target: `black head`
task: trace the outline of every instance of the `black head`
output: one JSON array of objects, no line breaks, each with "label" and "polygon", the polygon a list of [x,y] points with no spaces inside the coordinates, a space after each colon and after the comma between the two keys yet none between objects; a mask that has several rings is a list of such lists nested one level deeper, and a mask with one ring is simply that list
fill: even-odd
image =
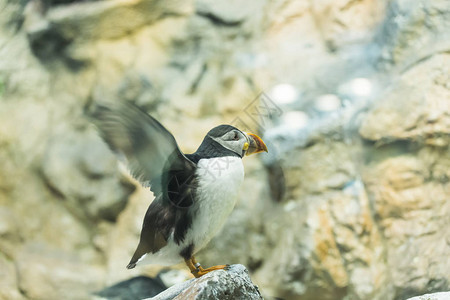
[{"label": "black head", "polygon": [[201,158],[207,158],[227,156],[234,156],[243,157],[248,147],[248,139],[247,135],[238,129],[233,126],[229,125],[220,125],[215,127],[208,132],[199,148],[198,149],[195,154]]},{"label": "black head", "polygon": [[247,135],[235,127],[228,125],[220,125],[210,130],[207,134],[207,137],[209,137],[220,145],[224,148],[229,150],[233,152],[237,155],[241,157],[245,154],[245,150],[247,150],[249,144]]},{"label": "black head", "polygon": [[267,148],[263,141],[257,135],[250,133],[245,133],[233,126],[229,125],[219,125],[208,132],[200,146],[194,154],[188,155],[189,158],[195,162],[202,158],[208,158],[230,156],[236,156],[241,158],[245,155],[250,155],[255,153],[259,153],[264,151],[267,152]]}]

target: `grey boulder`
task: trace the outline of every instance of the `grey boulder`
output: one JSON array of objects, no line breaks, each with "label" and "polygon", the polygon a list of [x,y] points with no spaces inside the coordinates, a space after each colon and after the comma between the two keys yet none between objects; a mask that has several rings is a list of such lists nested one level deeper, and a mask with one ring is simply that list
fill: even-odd
[{"label": "grey boulder", "polygon": [[238,264],[232,265],[226,270],[219,270],[211,272],[199,278],[193,279],[173,286],[154,297],[145,300],[167,300],[172,299],[176,300],[185,299],[201,300],[212,299],[233,299],[237,300],[242,299],[248,300],[259,299],[263,299],[256,285],[254,285],[249,276],[247,269],[243,265]]}]

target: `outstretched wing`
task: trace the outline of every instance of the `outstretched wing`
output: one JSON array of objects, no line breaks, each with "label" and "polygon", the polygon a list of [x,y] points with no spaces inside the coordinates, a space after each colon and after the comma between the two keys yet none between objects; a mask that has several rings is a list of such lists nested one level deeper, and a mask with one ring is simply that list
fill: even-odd
[{"label": "outstretched wing", "polygon": [[154,253],[167,244],[168,238],[173,231],[176,241],[183,240],[185,233],[185,226],[179,226],[190,222],[190,218],[186,209],[193,204],[193,199],[196,164],[187,158],[180,150],[173,135],[157,121],[132,103],[126,102],[121,102],[109,105],[97,105],[93,114],[94,122],[98,127],[103,138],[112,150],[121,157],[125,158],[132,175],[145,186],[149,185],[155,195],[155,199],[149,207],[145,216],[139,245],[128,267],[132,269],[138,259],[143,255],[150,252]]},{"label": "outstretched wing", "polygon": [[195,164],[187,158],[180,150],[172,134],[155,119],[130,102],[119,102],[107,106],[98,104],[93,114],[95,119],[95,123],[100,130],[102,136],[112,150],[121,157],[126,159],[127,164],[133,176],[144,185],[151,185],[151,190],[157,194],[162,193],[161,184],[164,179],[160,177],[168,171],[172,170],[185,171],[189,172],[195,170]]}]

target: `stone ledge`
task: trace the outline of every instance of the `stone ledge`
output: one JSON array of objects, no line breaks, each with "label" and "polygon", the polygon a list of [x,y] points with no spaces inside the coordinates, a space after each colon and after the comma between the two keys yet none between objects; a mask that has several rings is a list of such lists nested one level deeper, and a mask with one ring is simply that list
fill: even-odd
[{"label": "stone ledge", "polygon": [[256,285],[254,285],[249,276],[248,270],[242,265],[236,264],[238,265],[231,265],[228,270],[220,270],[214,271],[205,275],[200,278],[196,278],[173,286],[154,297],[145,299],[146,300],[167,300],[172,299],[176,300],[185,299],[201,300],[212,299],[246,299],[250,300],[255,299],[263,299]]},{"label": "stone ledge", "polygon": [[437,292],[439,293],[435,293],[425,294],[423,295],[410,298],[406,299],[409,300],[449,300],[450,298],[450,292]]}]

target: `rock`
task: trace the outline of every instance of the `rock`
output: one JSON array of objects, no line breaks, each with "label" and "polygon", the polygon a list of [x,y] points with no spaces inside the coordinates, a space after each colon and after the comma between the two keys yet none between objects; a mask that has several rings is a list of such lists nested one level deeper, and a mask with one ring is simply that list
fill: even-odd
[{"label": "rock", "polygon": [[[450,212],[450,206],[448,202],[448,183],[442,182],[439,176],[435,178],[433,165],[437,160],[441,166],[448,165],[445,152],[425,147],[414,155],[403,154],[396,157],[381,158],[385,152],[399,151],[399,145],[392,145],[379,152],[380,157],[376,158],[365,168],[367,172],[363,176],[367,191],[371,198],[371,204],[386,247],[386,262],[390,270],[390,282],[398,298],[404,298],[426,291],[427,289],[438,290],[447,289],[448,272],[444,270],[450,268],[448,261],[439,261],[438,257],[450,255],[448,247],[444,246],[450,237],[448,232],[440,229],[449,226],[449,220],[444,216]],[[428,246],[433,243],[433,247]]]},{"label": "rock", "polygon": [[193,299],[199,300],[216,299],[250,299],[262,299],[262,297],[257,286],[252,283],[247,270],[243,265],[231,265],[228,270],[218,270],[207,274],[197,279],[193,279],[173,286],[156,296],[146,300]]},{"label": "rock", "polygon": [[17,271],[12,261],[6,257],[0,252],[0,299],[20,300],[25,299],[24,295],[19,291],[18,284],[18,280]]},{"label": "rock", "polygon": [[79,216],[93,220],[105,219],[109,221],[114,221],[125,206],[129,195],[134,189],[133,185],[115,172],[117,168],[117,160],[104,143],[97,132],[91,128],[86,128],[79,130],[69,130],[60,135],[56,134],[49,142],[43,161],[42,170],[43,176],[48,184],[63,200],[70,209]]},{"label": "rock", "polygon": [[[254,280],[260,285],[265,287],[264,291],[265,295],[290,299],[301,297],[314,299],[320,295],[320,299],[339,299],[349,292],[345,290],[351,287],[353,296],[365,299],[378,299],[379,287],[387,282],[386,270],[383,261],[383,248],[380,244],[382,237],[371,214],[369,198],[362,182],[357,178],[355,166],[350,164],[346,167],[344,162],[349,162],[348,157],[332,158],[331,153],[337,156],[350,154],[345,144],[334,143],[330,145],[319,143],[297,151],[285,154],[286,161],[283,167],[287,179],[288,201],[284,201],[281,207],[267,211],[262,232],[272,232],[269,236],[272,246],[267,249],[268,253],[261,266],[254,275]],[[343,187],[337,187],[321,184],[340,173],[339,169],[347,176]],[[325,162],[312,159],[316,152],[326,151],[327,147],[342,147],[342,151],[329,151]],[[289,181],[304,177],[310,184],[304,187],[292,185]],[[321,179],[316,181],[311,176],[321,176]],[[291,161],[298,161],[299,165],[292,165]],[[322,170],[316,173],[311,170]]]},{"label": "rock", "polygon": [[141,268],[135,268],[131,270],[127,269],[126,267],[138,244],[140,231],[142,226],[142,221],[147,209],[154,197],[149,189],[138,188],[135,193],[131,196],[127,205],[118,217],[116,223],[102,222],[95,237],[96,245],[101,249],[104,254],[105,260],[105,266],[107,271],[106,284],[110,285],[119,281],[125,280],[131,276],[137,276],[141,274],[152,276],[156,276],[161,267],[152,265]]},{"label": "rock", "polygon": [[174,299],[184,291],[187,289],[189,289],[194,280],[195,279],[191,279],[191,280],[186,281],[175,285],[171,287],[157,295],[151,298],[143,299],[146,300],[159,300],[170,299]]},{"label": "rock", "polygon": [[165,2],[163,6],[158,2],[138,1],[126,2],[118,0],[104,2],[98,1],[86,3],[76,3],[72,5],[63,5],[50,8],[41,18],[25,23],[31,47],[38,57],[45,60],[60,56],[76,59],[78,57],[71,57],[70,53],[78,52],[81,50],[69,49],[74,43],[76,47],[79,42],[83,43],[88,40],[105,39],[116,39],[125,36],[131,31],[137,30],[157,20],[166,14],[183,16],[193,10],[189,2],[173,1]]},{"label": "rock", "polygon": [[373,37],[375,28],[385,14],[385,4],[381,1],[359,1],[357,4],[349,0],[335,1],[325,0],[327,1],[315,1],[310,4],[319,27],[330,50],[334,51],[342,47],[356,42],[360,42],[364,40],[368,41]]},{"label": "rock", "polygon": [[406,299],[409,300],[446,300],[450,299],[450,292],[440,292],[436,293],[432,293],[422,295]]},{"label": "rock", "polygon": [[377,101],[364,120],[360,128],[360,133],[363,138],[384,143],[401,139],[414,141],[441,147],[445,147],[450,144],[450,119],[449,115],[450,109],[447,100],[450,96],[450,89],[448,83],[450,79],[450,54],[440,54],[419,62],[412,68],[404,73],[381,95],[381,99]]},{"label": "rock", "polygon": [[[132,101],[140,105],[171,130],[184,152],[195,151],[208,129],[225,122],[260,133],[270,140],[270,159],[262,159],[266,154],[244,158],[246,177],[237,206],[221,233],[197,256],[203,265],[238,263],[246,265],[264,296],[291,299],[360,299],[393,300],[450,288],[449,263],[441,258],[450,256],[448,244],[450,177],[449,135],[449,8],[446,0],[339,1],[221,1],[173,1],[121,0],[99,1],[52,0],[16,1],[0,0],[0,298],[85,299],[91,292],[137,275],[156,276],[162,267],[154,265],[129,270],[125,268],[137,244],[143,216],[153,197],[148,188],[139,188],[118,166],[115,158],[98,137],[84,115],[93,101]],[[294,92],[289,104],[279,94],[268,109],[261,100],[261,90],[270,98],[281,85]],[[334,98],[336,106],[327,112],[314,104]],[[191,276],[184,266],[174,266],[183,275]],[[301,126],[291,116],[304,116]],[[75,292],[67,296],[67,287]]]},{"label": "rock", "polygon": [[33,244],[25,247],[18,255],[17,260],[17,264],[19,287],[22,292],[27,298],[36,299],[57,299],[61,297],[74,300],[89,299],[90,294],[101,287],[103,279],[103,273],[100,266],[85,264],[78,258],[76,253],[69,253],[56,249],[49,248],[38,244]]},{"label": "rock", "polygon": [[208,18],[213,22],[211,23],[221,26],[235,26],[240,24],[263,8],[264,1],[253,1],[251,2],[239,0],[227,1],[220,1],[202,0],[200,1],[196,1],[196,10],[198,14]]},{"label": "rock", "polygon": [[142,299],[154,296],[165,290],[167,288],[159,280],[148,277],[142,276],[138,276],[106,288],[101,291],[94,293],[103,299],[114,300],[131,300]]},{"label": "rock", "polygon": [[[380,30],[377,34],[376,41],[381,48],[381,66],[389,68],[394,68],[398,70],[404,70],[408,68],[421,60],[432,56],[436,53],[443,52],[450,47],[450,34],[447,29],[450,12],[447,0],[428,1],[426,0],[404,0],[402,1],[395,1],[387,6],[387,17]],[[427,48],[422,46],[427,44]]]}]

